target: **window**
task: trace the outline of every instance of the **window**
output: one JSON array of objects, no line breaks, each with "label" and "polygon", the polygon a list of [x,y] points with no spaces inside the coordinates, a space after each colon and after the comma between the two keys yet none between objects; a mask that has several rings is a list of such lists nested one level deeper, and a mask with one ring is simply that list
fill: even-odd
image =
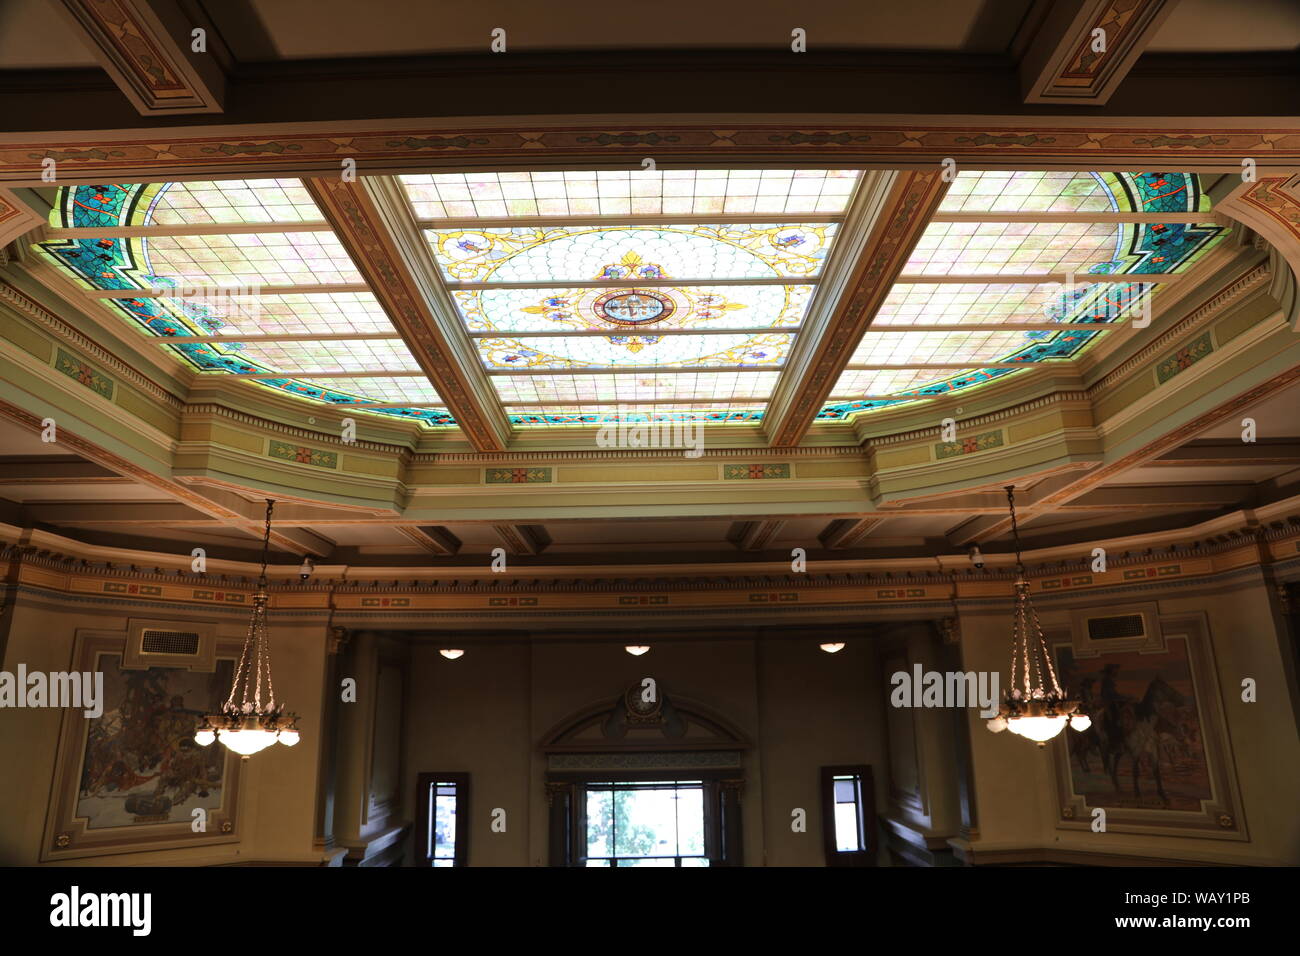
[{"label": "window", "polygon": [[821,779],[823,806],[823,827],[827,866],[874,866],[878,844],[876,833],[873,784],[870,766],[855,766],[822,768]]},{"label": "window", "polygon": [[468,773],[423,773],[418,776],[417,864],[438,867],[466,866],[467,857]]},{"label": "window", "polygon": [[703,781],[593,782],[585,786],[586,848],[584,862],[587,867],[632,866],[671,867],[711,865],[705,851],[705,787]]}]

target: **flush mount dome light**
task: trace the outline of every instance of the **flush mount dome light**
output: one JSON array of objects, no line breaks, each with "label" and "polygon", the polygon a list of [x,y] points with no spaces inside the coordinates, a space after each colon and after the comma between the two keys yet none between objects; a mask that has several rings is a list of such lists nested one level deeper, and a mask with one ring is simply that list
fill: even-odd
[{"label": "flush mount dome light", "polygon": [[833,654],[838,652],[845,647],[845,643],[841,642],[828,642],[819,645],[820,649],[827,653]]},{"label": "flush mount dome light", "polygon": [[629,645],[624,648],[626,652],[634,656],[640,656],[646,653],[651,648],[647,645]]},{"label": "flush mount dome light", "polygon": [[439,653],[445,658],[449,660],[455,660],[463,656],[465,652],[463,649],[440,649]]}]

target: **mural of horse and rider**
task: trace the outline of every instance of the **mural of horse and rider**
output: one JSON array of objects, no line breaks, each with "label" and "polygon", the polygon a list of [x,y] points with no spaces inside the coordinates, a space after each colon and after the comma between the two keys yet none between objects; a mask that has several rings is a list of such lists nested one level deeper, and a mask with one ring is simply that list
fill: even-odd
[{"label": "mural of horse and rider", "polygon": [[1059,668],[1068,686],[1082,697],[1093,724],[1084,732],[1066,736],[1073,793],[1084,797],[1088,806],[1163,809],[1200,811],[1201,801],[1212,799],[1209,768],[1204,743],[1201,718],[1185,639],[1170,639],[1162,653],[1109,653],[1077,659],[1069,645],[1057,648]]}]

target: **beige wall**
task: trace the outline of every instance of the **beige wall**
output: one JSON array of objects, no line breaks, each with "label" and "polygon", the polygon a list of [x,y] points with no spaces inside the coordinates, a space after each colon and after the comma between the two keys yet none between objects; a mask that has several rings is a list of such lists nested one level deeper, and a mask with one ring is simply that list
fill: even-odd
[{"label": "beige wall", "polygon": [[[598,701],[611,701],[634,681],[655,676],[665,696],[690,699],[725,717],[749,739],[742,799],[748,865],[821,865],[822,859],[817,771],[823,765],[857,763],[873,765],[880,816],[890,813],[890,735],[886,733],[887,658],[899,652],[923,660],[927,652],[915,629],[897,640],[863,637],[832,657],[816,650],[817,635],[797,640],[660,640],[644,658],[629,657],[618,644],[546,641],[464,644],[469,652],[457,662],[441,658],[434,644],[416,643],[408,650],[401,745],[380,741],[377,780],[396,779],[401,803],[389,827],[411,819],[417,772],[462,770],[472,775],[470,863],[477,866],[544,865],[547,861],[544,762],[537,744],[569,716]],[[975,853],[1056,848],[1228,863],[1300,863],[1300,747],[1286,688],[1270,588],[1259,576],[1243,573],[1190,588],[1171,587],[1039,602],[1048,629],[1067,629],[1072,609],[1154,601],[1162,618],[1204,613],[1249,841],[1077,831],[1059,828],[1052,753],[1006,734],[991,735],[971,711],[970,738],[978,811]],[[239,844],[99,857],[76,861],[127,864],[233,863],[247,861],[318,862],[324,855],[313,847],[326,647],[324,625],[275,623],[272,632],[277,690],[302,719],[303,745],[256,755],[244,767]],[[61,712],[6,708],[0,711],[0,864],[38,863],[53,778]],[[129,618],[216,619],[222,640],[243,638],[243,616],[82,603],[26,591],[14,607],[2,669],[68,670],[78,629],[125,630]],[[905,822],[924,837],[956,829],[956,780],[945,723],[923,712],[913,716],[916,740],[903,761],[907,786],[922,787],[926,815],[910,814]],[[962,668],[1006,671],[1009,607],[989,604],[960,612]],[[1254,677],[1259,683],[1258,703],[1240,702],[1241,678]],[[797,835],[789,829],[792,808],[808,810],[809,832]],[[507,831],[493,834],[488,825],[495,808],[507,811]]]},{"label": "beige wall", "polygon": [[[976,852],[1040,847],[1210,862],[1257,864],[1300,863],[1300,819],[1294,811],[1300,804],[1300,741],[1283,676],[1284,670],[1269,590],[1256,573],[1230,577],[1192,593],[1177,587],[1059,603],[1039,603],[1045,629],[1069,628],[1069,609],[1155,601],[1161,618],[1202,613],[1206,616],[1218,688],[1197,687],[1198,698],[1217,692],[1222,703],[1249,841],[1060,829],[1053,767],[1054,747],[1040,749],[1009,733],[991,734],[975,714],[971,714],[970,731],[977,792],[979,839],[972,844]],[[970,669],[999,668],[1006,679],[1009,610],[961,614],[963,663]],[[1257,703],[1241,702],[1241,680],[1253,676],[1260,687]]]},{"label": "beige wall", "polygon": [[[242,768],[239,828],[243,838],[236,844],[102,856],[67,861],[71,865],[164,865],[258,861],[303,862],[320,860],[321,854],[312,852],[324,646],[322,626],[272,626],[271,633],[276,692],[301,717],[302,743],[294,748],[277,747],[249,759]],[[0,716],[0,865],[38,864],[51,791],[62,710],[4,708]],[[27,593],[18,598],[1,669],[13,673],[21,661],[31,670],[66,671],[73,668],[74,639],[78,629],[125,631],[128,618],[217,621],[217,617],[170,609],[164,613],[149,607],[123,609],[82,605],[64,608],[40,606],[55,603],[57,598],[34,600]],[[221,616],[218,639],[242,641],[246,626],[241,617]]]},{"label": "beige wall", "polygon": [[[407,770],[408,789],[413,793],[416,773],[430,771],[471,773],[470,866],[543,865],[547,864],[547,809],[543,788],[544,760],[537,743],[571,715],[599,701],[615,699],[627,686],[648,676],[656,679],[664,696],[690,699],[727,719],[755,744],[747,753],[742,804],[747,865],[822,865],[818,768],[828,764],[883,763],[880,708],[872,686],[871,645],[864,638],[832,656],[819,651],[815,636],[797,641],[661,641],[645,657],[633,658],[615,644],[548,643],[471,645],[462,659],[448,662],[433,645],[420,645],[412,651]],[[806,834],[790,831],[792,809],[807,809],[809,824]],[[496,807],[507,810],[507,832],[490,832],[491,813]]]}]

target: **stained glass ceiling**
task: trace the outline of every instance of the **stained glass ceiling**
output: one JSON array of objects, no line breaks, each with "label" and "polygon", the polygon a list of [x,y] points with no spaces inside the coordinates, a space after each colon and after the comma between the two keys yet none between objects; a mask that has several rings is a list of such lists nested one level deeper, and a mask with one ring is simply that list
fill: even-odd
[{"label": "stained glass ceiling", "polygon": [[617,418],[757,423],[800,332],[859,175],[843,170],[636,170],[420,175],[401,178],[441,273],[503,405],[515,425],[590,424]]},{"label": "stained glass ceiling", "polygon": [[[616,419],[758,423],[803,332],[829,259],[856,252],[836,247],[859,180],[857,171],[752,169],[444,173],[399,177],[418,223],[456,315],[513,425],[524,427],[598,423]],[[317,401],[449,427],[456,424],[301,182],[294,179],[64,187],[37,254],[101,298],[107,307],[201,372],[242,376],[259,386]],[[1223,236],[1193,175],[1018,171],[960,173],[841,375],[818,418],[831,421],[975,387],[1042,363],[1069,360],[1138,313],[1158,293],[1162,276],[1182,272]]]}]

